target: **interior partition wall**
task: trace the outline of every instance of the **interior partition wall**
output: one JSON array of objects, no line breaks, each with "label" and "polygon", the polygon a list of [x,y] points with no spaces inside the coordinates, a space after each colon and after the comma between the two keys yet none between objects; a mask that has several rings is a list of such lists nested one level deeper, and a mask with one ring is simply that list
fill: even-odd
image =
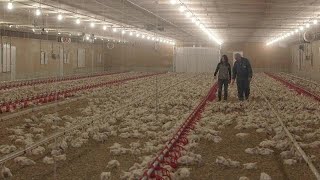
[{"label": "interior partition wall", "polygon": [[216,67],[220,60],[220,52],[219,48],[205,47],[176,47],[174,53],[174,67],[173,67],[175,72],[181,72],[202,73],[209,73],[207,72],[213,73]]}]

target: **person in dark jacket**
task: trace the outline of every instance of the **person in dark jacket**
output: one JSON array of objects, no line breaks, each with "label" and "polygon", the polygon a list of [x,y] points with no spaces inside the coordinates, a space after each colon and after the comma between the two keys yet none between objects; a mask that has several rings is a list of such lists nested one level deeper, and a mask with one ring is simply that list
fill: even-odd
[{"label": "person in dark jacket", "polygon": [[218,64],[214,74],[215,80],[218,72],[219,72],[218,79],[218,84],[219,88],[218,91],[218,95],[219,101],[221,101],[222,91],[223,86],[224,88],[224,100],[227,100],[228,94],[228,85],[231,81],[231,66],[228,61],[228,57],[225,55],[223,55],[221,59],[219,64]]},{"label": "person in dark jacket", "polygon": [[252,77],[252,68],[250,63],[249,60],[243,57],[240,54],[236,54],[235,57],[236,61],[234,64],[233,68],[232,85],[234,82],[236,78],[237,83],[238,97],[240,101],[243,101],[244,99],[248,100],[250,93],[250,84]]}]

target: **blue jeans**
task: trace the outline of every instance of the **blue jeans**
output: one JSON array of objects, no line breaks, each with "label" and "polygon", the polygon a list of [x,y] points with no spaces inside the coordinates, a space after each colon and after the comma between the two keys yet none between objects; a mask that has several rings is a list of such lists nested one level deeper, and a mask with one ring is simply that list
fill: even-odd
[{"label": "blue jeans", "polygon": [[240,101],[243,101],[244,100],[244,96],[246,100],[249,98],[250,92],[250,83],[248,79],[242,80],[238,80],[237,78],[237,83],[238,97]]},{"label": "blue jeans", "polygon": [[222,88],[224,88],[224,100],[227,100],[228,94],[228,88],[229,80],[227,79],[218,79],[218,97],[220,102],[222,95]]}]

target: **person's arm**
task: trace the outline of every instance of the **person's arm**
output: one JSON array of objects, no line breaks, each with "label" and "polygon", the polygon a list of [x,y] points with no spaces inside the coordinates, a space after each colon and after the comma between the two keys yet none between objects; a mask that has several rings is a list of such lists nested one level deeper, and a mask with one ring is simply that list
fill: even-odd
[{"label": "person's arm", "polygon": [[229,81],[231,81],[231,76],[232,78],[231,71],[231,66],[232,65],[228,64],[228,68],[229,76]]},{"label": "person's arm", "polygon": [[253,73],[251,65],[249,61],[250,60],[247,60],[248,74],[249,79],[252,79]]},{"label": "person's arm", "polygon": [[237,75],[237,70],[236,65],[237,67],[237,61],[236,61],[233,66],[232,73],[232,77],[231,84],[233,85]]},{"label": "person's arm", "polygon": [[233,68],[232,72],[233,76],[232,74],[232,79],[235,80],[237,75],[237,70],[236,65],[237,67],[237,62],[235,62]]},{"label": "person's arm", "polygon": [[216,68],[214,75],[215,76],[216,76],[218,72],[220,67],[220,63],[219,63]]}]

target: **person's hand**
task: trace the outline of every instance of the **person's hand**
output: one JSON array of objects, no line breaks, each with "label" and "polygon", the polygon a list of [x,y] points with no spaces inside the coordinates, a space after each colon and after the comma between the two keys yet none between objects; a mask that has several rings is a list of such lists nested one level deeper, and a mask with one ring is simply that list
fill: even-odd
[{"label": "person's hand", "polygon": [[228,84],[232,83],[231,82],[231,79],[229,79]]},{"label": "person's hand", "polygon": [[232,79],[231,81],[231,85],[234,85],[234,80]]},{"label": "person's hand", "polygon": [[248,81],[251,82],[252,78],[248,78]]}]

